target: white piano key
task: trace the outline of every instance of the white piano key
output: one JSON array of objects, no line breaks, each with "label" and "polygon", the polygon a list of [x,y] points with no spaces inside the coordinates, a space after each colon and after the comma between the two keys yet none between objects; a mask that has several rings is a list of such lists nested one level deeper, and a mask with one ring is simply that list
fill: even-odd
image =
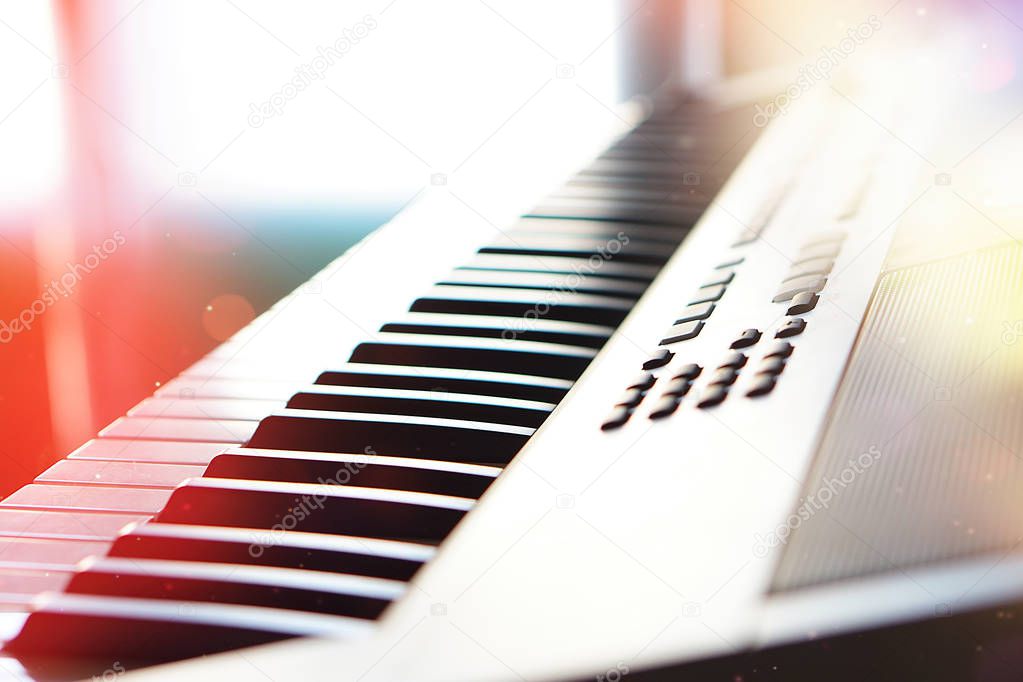
[{"label": "white piano key", "polygon": [[112,539],[125,527],[143,522],[149,518],[148,514],[102,513],[93,513],[87,514],[63,511],[47,511],[12,509],[7,509],[0,506],[0,537],[45,538],[80,540]]},{"label": "white piano key", "polygon": [[284,401],[214,398],[174,397],[153,397],[144,400],[129,411],[127,416],[140,416],[209,419],[248,420],[258,421],[273,410],[284,406]]},{"label": "white piano key", "polygon": [[69,459],[97,460],[110,460],[182,464],[205,465],[216,455],[235,445],[239,445],[241,441],[233,443],[186,442],[151,440],[133,440],[109,438],[102,438],[89,441],[68,456]]},{"label": "white piano key", "polygon": [[79,562],[88,557],[104,554],[109,546],[109,542],[49,539],[0,538],[0,569],[26,569],[66,571],[72,570]]},{"label": "white piano key", "polygon": [[[463,327],[512,328],[521,327],[523,321],[521,317],[484,316],[441,313],[425,313],[409,312],[393,321],[399,323]],[[610,326],[541,318],[529,320],[530,328],[542,331],[584,334],[609,337],[616,329]]]},{"label": "white piano key", "polygon": [[648,281],[653,280],[660,268],[653,265],[606,260],[599,256],[595,259],[580,257],[548,256],[480,253],[459,269],[489,269],[519,271],[552,272],[571,274],[585,273],[592,276],[615,277]]},{"label": "white piano key", "polygon": [[72,574],[70,570],[50,570],[46,569],[38,570],[29,569],[1,568],[0,573],[0,601],[6,601],[11,595],[21,595],[27,600],[42,592],[62,590]]},{"label": "white piano key", "polygon": [[[94,617],[98,625],[100,621],[126,619],[125,627],[129,629],[136,627],[132,621],[162,621],[180,624],[198,624],[247,630],[253,629],[293,636],[322,636],[345,637],[367,634],[374,625],[366,620],[269,608],[235,605],[227,605],[204,602],[186,602],[67,594],[63,593],[45,593],[37,602],[34,614],[62,615]],[[112,642],[116,651],[129,642]]]},{"label": "white piano key", "polygon": [[303,532],[296,530],[274,530],[272,534],[265,529],[191,525],[151,522],[124,529],[124,536],[134,535],[146,537],[248,544],[269,544],[316,550],[361,554],[420,562],[426,562],[436,554],[436,548],[429,545],[407,542],[350,536]]},{"label": "white piano key", "polygon": [[[242,349],[234,356],[229,358],[213,357],[204,357],[180,373],[182,377],[213,379],[225,379],[236,378],[266,381],[298,381],[307,380],[320,368],[322,360],[315,355],[310,356],[304,352],[293,356],[299,358],[290,361],[282,355],[274,357],[274,363],[252,357],[252,353]],[[282,347],[281,352],[287,352]]]},{"label": "white piano key", "polygon": [[341,453],[254,448],[232,448],[223,453],[238,456],[267,457],[304,460],[312,459],[329,462],[335,462],[339,464],[395,466],[426,469],[495,478],[501,473],[502,469],[498,467],[449,461],[420,459],[408,457],[397,457],[356,453]]},{"label": "white piano key", "polygon": [[[21,629],[28,615],[25,611],[25,606],[21,604],[17,610],[10,610],[0,614],[0,642],[5,642],[13,638]],[[8,679],[15,681],[35,682],[38,678],[27,671],[19,660],[4,652],[0,652],[0,665]],[[9,596],[20,601],[19,593],[11,593]],[[24,595],[30,600],[30,596]]]},{"label": "white piano key", "polygon": [[548,291],[571,293],[575,292],[602,295],[614,295],[638,298],[647,287],[643,282],[610,278],[588,277],[584,274],[572,274],[529,272],[517,272],[494,270],[473,270],[457,269],[440,280],[440,286],[456,285],[480,287],[519,288],[533,288]]},{"label": "white piano key", "polygon": [[171,381],[159,388],[154,395],[161,397],[188,398],[224,398],[270,400],[286,400],[294,391],[294,387],[308,382],[310,380],[274,381],[265,381],[241,378],[217,378],[213,379],[182,376]]},{"label": "white piano key", "polygon": [[467,512],[475,504],[474,500],[450,496],[425,493],[321,484],[309,484],[269,481],[211,478],[198,478],[190,481],[177,490],[198,489],[246,491],[298,497],[343,498],[406,504]]},{"label": "white piano key", "polygon": [[344,386],[321,384],[312,384],[296,391],[296,393],[316,393],[330,395],[343,395],[373,397],[382,397],[433,400],[461,403],[469,402],[502,407],[550,411],[556,407],[555,403],[482,395],[474,395],[436,390],[415,390],[352,386]]},{"label": "white piano key", "polygon": [[101,437],[144,439],[243,443],[250,438],[258,423],[254,421],[219,419],[200,419],[148,417],[120,417],[100,432]]},{"label": "white piano key", "polygon": [[[621,232],[631,240],[636,239],[677,244],[685,234],[675,229],[625,222],[603,221],[598,222],[560,219],[538,218],[524,218],[514,224],[512,235],[522,231],[529,232],[570,234],[583,235],[592,238],[596,236],[616,236]],[[578,186],[578,183],[568,185],[569,187]]]},{"label": "white piano key", "polygon": [[38,483],[74,483],[104,485],[123,485],[141,487],[173,488],[186,479],[202,475],[205,469],[203,465],[189,465],[74,459],[68,459],[57,462],[35,479]]},{"label": "white piano key", "polygon": [[[374,375],[385,378],[393,376],[407,376],[430,381],[437,379],[439,384],[443,384],[444,380],[469,380],[543,387],[567,392],[574,383],[570,380],[539,376],[491,371],[454,369],[441,367],[427,367],[392,364],[360,363],[348,362],[327,368],[326,373],[348,372],[358,374]],[[292,394],[305,386],[297,384]]]},{"label": "white piano key", "polygon": [[[165,489],[75,485],[29,484],[16,491],[0,502],[0,507],[57,510],[78,510],[88,512],[109,512],[143,514],[154,514],[162,508],[172,491]],[[83,523],[89,523],[89,518],[83,518]]]},{"label": "white piano key", "polygon": [[237,583],[241,583],[354,595],[386,600],[393,600],[401,596],[407,589],[406,583],[388,579],[311,571],[295,568],[285,568],[251,565],[127,558],[96,557],[84,562],[79,570],[129,576],[133,575]]}]

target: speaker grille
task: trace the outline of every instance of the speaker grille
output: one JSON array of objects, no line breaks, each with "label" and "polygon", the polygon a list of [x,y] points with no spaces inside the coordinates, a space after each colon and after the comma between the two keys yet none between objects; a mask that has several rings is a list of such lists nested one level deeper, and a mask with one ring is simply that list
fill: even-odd
[{"label": "speaker grille", "polygon": [[785,545],[772,590],[778,592],[886,571],[897,571],[943,560],[1016,550],[1023,537],[1023,276],[1023,248],[1013,245],[890,272],[880,279],[836,399],[818,452],[794,514],[763,542],[769,546]]}]

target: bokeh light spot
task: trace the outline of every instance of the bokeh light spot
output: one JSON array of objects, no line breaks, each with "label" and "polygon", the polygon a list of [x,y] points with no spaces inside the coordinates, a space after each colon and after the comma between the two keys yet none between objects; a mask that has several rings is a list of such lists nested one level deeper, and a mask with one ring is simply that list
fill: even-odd
[{"label": "bokeh light spot", "polygon": [[203,327],[210,336],[219,341],[225,340],[254,319],[255,313],[253,306],[245,297],[235,294],[222,294],[211,300],[204,310],[202,319]]}]

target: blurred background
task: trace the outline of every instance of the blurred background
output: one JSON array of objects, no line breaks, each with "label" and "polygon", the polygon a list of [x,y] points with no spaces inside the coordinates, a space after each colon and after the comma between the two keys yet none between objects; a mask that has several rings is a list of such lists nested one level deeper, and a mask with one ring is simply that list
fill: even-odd
[{"label": "blurred background", "polygon": [[555,3],[466,0],[424,3],[407,0],[273,2],[269,0],[0,0],[0,59],[5,66],[0,97],[0,400],[0,495],[26,482],[266,309],[423,192],[441,187],[510,152],[505,133],[540,125],[568,125],[581,106],[591,115],[614,116],[613,107],[641,83],[665,78],[640,56],[657,53],[659,40],[686,23],[685,54],[670,57],[679,79],[695,84],[772,65],[804,62],[875,13],[887,23],[939,32],[932,16],[984,12],[998,22],[983,48],[970,42],[984,68],[967,76],[995,89],[1015,79],[1022,16],[1012,3],[894,0],[829,3],[807,0],[559,0]]}]

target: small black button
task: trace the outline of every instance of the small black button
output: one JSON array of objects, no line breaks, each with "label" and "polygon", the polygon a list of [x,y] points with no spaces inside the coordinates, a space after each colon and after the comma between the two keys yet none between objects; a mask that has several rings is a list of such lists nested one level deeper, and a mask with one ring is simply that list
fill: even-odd
[{"label": "small black button", "polygon": [[683,365],[673,377],[675,379],[681,379],[692,380],[699,376],[702,370],[701,366],[694,363]]},{"label": "small black button", "polygon": [[740,247],[751,243],[757,240],[760,236],[760,231],[750,228],[744,228],[738,237],[736,241],[731,244],[732,248]]},{"label": "small black button", "polygon": [[745,261],[744,257],[739,257],[726,261],[716,266],[716,269],[732,268],[739,265]]},{"label": "small black button", "polygon": [[669,363],[674,356],[674,353],[666,349],[662,348],[654,352],[650,358],[643,363],[642,368],[645,370],[650,370],[661,367]]},{"label": "small black button", "polygon": [[703,408],[711,407],[719,404],[728,396],[728,390],[727,386],[718,384],[709,386],[704,390],[697,404],[698,407]]},{"label": "small black button", "polygon": [[792,318],[787,320],[780,326],[775,335],[775,338],[787,338],[801,334],[804,330],[807,322],[801,318]]},{"label": "small black button", "polygon": [[822,232],[812,236],[803,245],[804,249],[822,244],[842,243],[847,237],[847,232],[839,230],[831,230]]},{"label": "small black button", "polygon": [[783,371],[786,364],[784,358],[775,356],[777,357],[771,357],[761,362],[757,369],[757,374],[770,374],[775,375],[779,374]]},{"label": "small black button", "polygon": [[737,370],[745,365],[747,361],[747,356],[741,352],[735,351],[725,356],[724,361],[717,367],[722,368],[729,368]]},{"label": "small black button", "polygon": [[634,388],[639,389],[644,391],[647,390],[653,386],[656,380],[654,376],[648,372],[643,372],[626,388]]},{"label": "small black button", "polygon": [[776,382],[775,375],[766,374],[759,374],[754,377],[754,381],[745,394],[749,397],[755,397],[765,395],[769,393],[774,389]]},{"label": "small black button", "polygon": [[716,285],[704,288],[701,288],[693,299],[688,304],[693,305],[700,303],[711,302],[720,300],[725,291],[726,287],[722,285]]},{"label": "small black button", "polygon": [[695,320],[675,325],[669,329],[664,338],[660,341],[660,345],[664,345],[671,344],[697,337],[704,325],[703,321]]},{"label": "small black button", "polygon": [[770,348],[764,356],[765,359],[777,357],[780,358],[786,358],[791,355],[793,351],[793,347],[791,343],[783,341],[777,342],[772,346]]},{"label": "small black button", "polygon": [[794,295],[786,312],[787,315],[799,315],[804,314],[814,309],[820,297],[815,293],[811,291],[805,291]]},{"label": "small black button", "polygon": [[733,270],[723,269],[713,275],[702,284],[700,288],[705,288],[718,285],[726,285],[732,282],[736,273]]},{"label": "small black button", "polygon": [[715,371],[709,383],[711,385],[730,385],[735,382],[738,375],[737,371],[735,369],[728,367],[724,367]]},{"label": "small black button", "polygon": [[632,389],[628,389],[621,400],[616,405],[616,407],[627,407],[631,408],[635,407],[641,403],[645,395],[645,391],[637,388]]},{"label": "small black button", "polygon": [[814,275],[823,276],[829,275],[834,265],[834,260],[826,259],[815,259],[804,262],[791,268],[783,281],[787,282],[791,280]]},{"label": "small black button", "polygon": [[771,302],[778,303],[791,300],[799,294],[808,292],[815,293],[819,292],[826,286],[827,278],[815,275],[811,275],[784,281]]},{"label": "small black button", "polygon": [[630,419],[632,412],[630,408],[620,407],[614,409],[603,423],[600,428],[605,431],[616,429],[625,424]]},{"label": "small black button", "polygon": [[675,324],[679,324],[695,320],[704,320],[708,318],[715,308],[715,304],[711,302],[691,305],[687,307],[679,318],[675,320]]},{"label": "small black button", "polygon": [[658,401],[655,405],[649,416],[650,419],[660,419],[668,416],[674,413],[677,409],[679,405],[679,400],[673,396],[665,396]]},{"label": "small black button", "polygon": [[756,344],[761,339],[761,332],[755,328],[751,328],[743,331],[730,346],[733,349],[739,349],[748,347]]},{"label": "small black button", "polygon": [[793,265],[798,265],[806,261],[819,258],[828,258],[832,259],[836,258],[841,249],[841,244],[817,244],[805,247],[800,250],[793,261]]},{"label": "small black button", "polygon": [[689,391],[692,385],[691,381],[683,377],[676,378],[673,378],[667,385],[664,391],[664,396],[671,396],[680,397],[686,395]]}]

